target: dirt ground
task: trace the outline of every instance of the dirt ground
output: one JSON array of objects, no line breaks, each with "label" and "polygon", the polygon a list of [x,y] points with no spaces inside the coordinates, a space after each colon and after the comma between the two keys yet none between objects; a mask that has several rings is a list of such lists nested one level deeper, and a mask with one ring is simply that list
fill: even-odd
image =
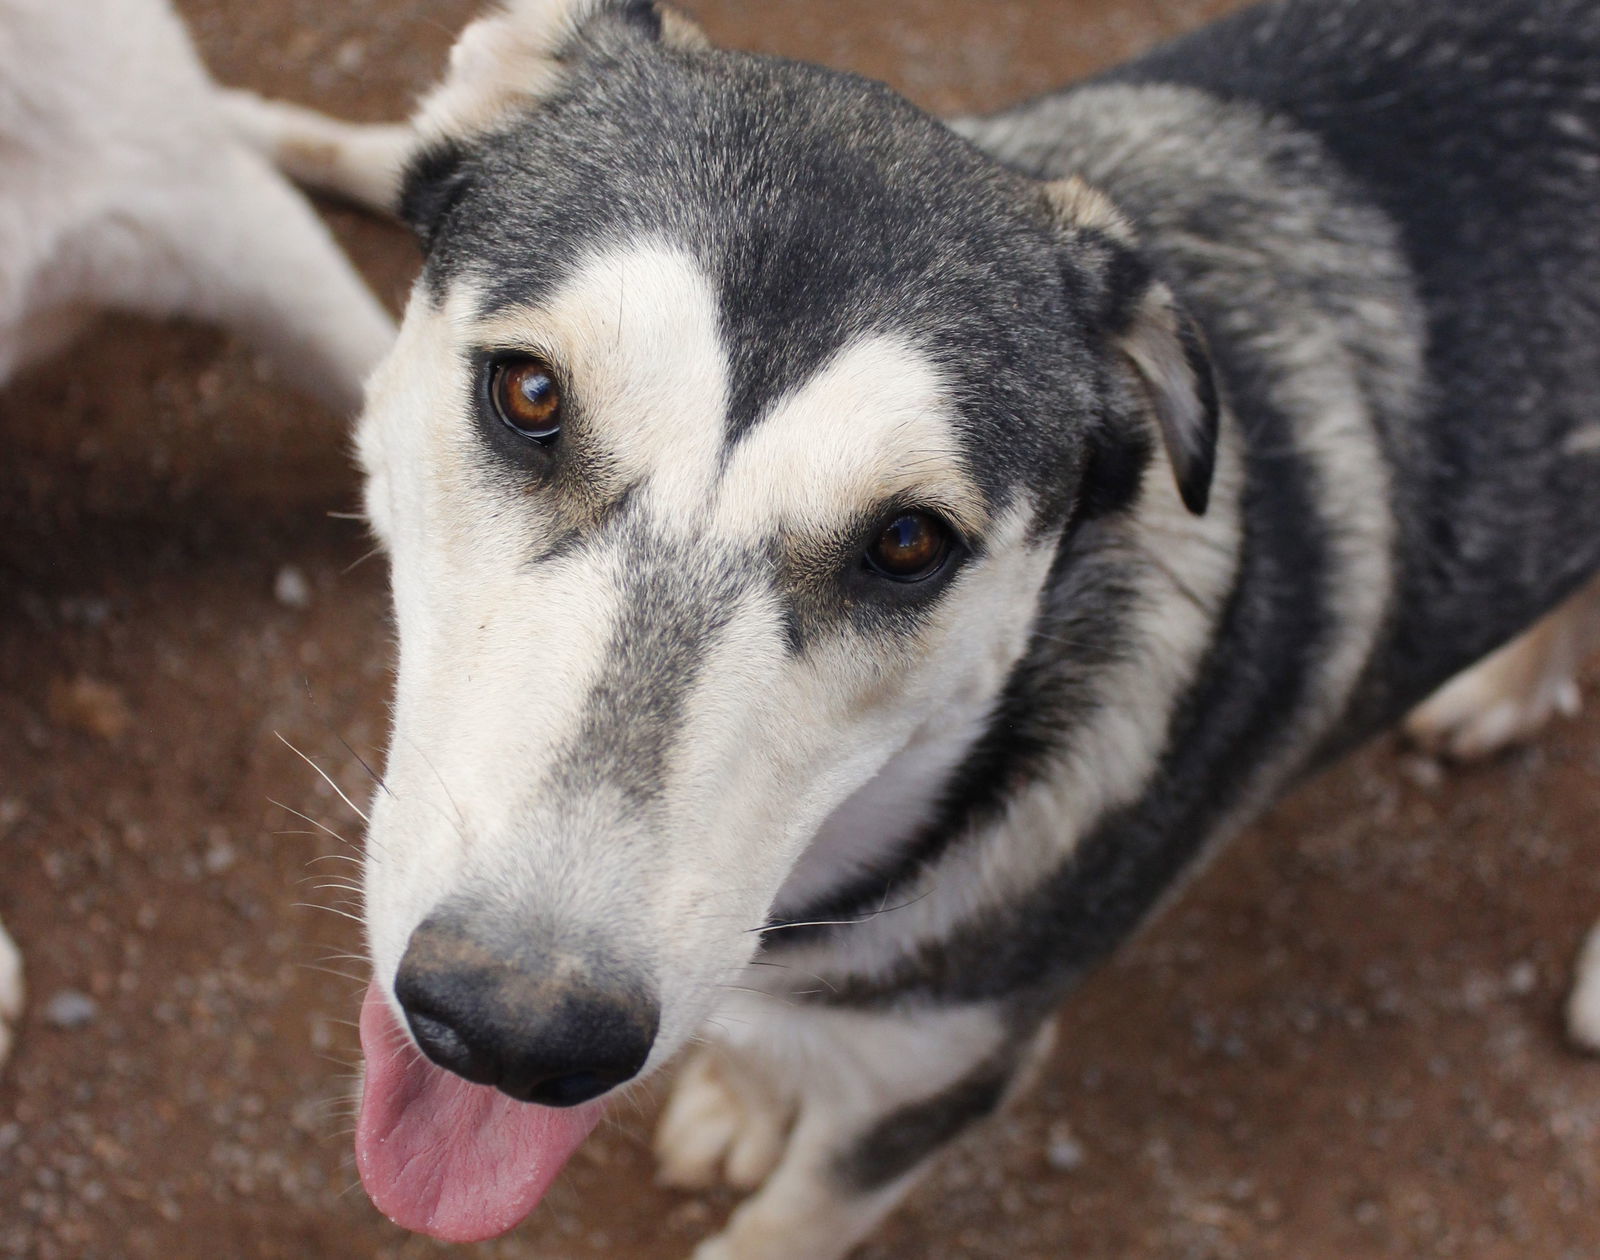
[{"label": "dirt ground", "polygon": [[[340,739],[365,753],[382,742],[390,660],[383,569],[350,511],[357,497],[340,422],[276,388],[246,351],[208,331],[108,320],[73,352],[0,396],[0,912],[27,954],[33,999],[13,1064],[0,1075],[0,1255],[40,1257],[416,1257],[447,1250],[391,1228],[354,1188],[345,1102],[359,980],[359,932],[339,914],[342,846],[284,805],[357,840],[360,823],[275,735],[280,732],[357,794],[364,778]],[[1600,1067],[1563,1047],[1558,1014],[1574,950],[1600,903],[1600,716],[1556,728],[1534,748],[1482,768],[1450,772],[1385,742],[1303,789],[1235,845],[1135,947],[1089,982],[1070,1008],[1052,1069],[1028,1104],[965,1143],[865,1253],[869,1257],[1471,1257],[1475,1260],[1573,1260],[1600,1255]],[[827,61],[884,78],[939,111],[996,106],[1116,59],[1227,6],[1223,0],[701,0],[691,6],[722,42]],[[202,50],[220,78],[367,119],[392,118],[429,82],[471,6],[462,0],[182,0]],[[680,1256],[724,1216],[732,1200],[671,1195],[651,1183],[647,1098],[589,1145],[532,1223],[479,1255],[562,1260]],[[400,231],[332,207],[329,218],[380,291],[398,304],[416,261]]]}]

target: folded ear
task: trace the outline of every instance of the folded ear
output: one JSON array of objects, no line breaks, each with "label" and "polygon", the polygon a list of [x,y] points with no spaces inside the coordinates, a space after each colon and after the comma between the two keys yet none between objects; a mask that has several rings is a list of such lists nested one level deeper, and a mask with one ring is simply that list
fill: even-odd
[{"label": "folded ear", "polygon": [[508,0],[465,28],[453,48],[445,80],[424,98],[411,122],[416,141],[403,175],[399,215],[414,229],[426,251],[443,217],[471,184],[469,149],[472,138],[555,96],[592,56],[643,44],[680,48],[710,47],[700,29],[675,9],[653,0]]},{"label": "folded ear", "polygon": [[1107,197],[1076,178],[1046,185],[1046,198],[1064,233],[1075,278],[1088,289],[1092,321],[1131,366],[1145,389],[1184,503],[1197,516],[1206,512],[1214,472],[1219,425],[1219,402],[1213,371],[1202,333],[1171,292],[1140,255],[1132,227]]},{"label": "folded ear", "polygon": [[413,124],[426,140],[456,140],[490,129],[511,115],[557,93],[571,74],[580,73],[587,54],[643,42],[679,47],[708,46],[699,28],[676,10],[652,0],[506,0],[499,9],[467,26],[453,47],[446,79],[423,100]]}]

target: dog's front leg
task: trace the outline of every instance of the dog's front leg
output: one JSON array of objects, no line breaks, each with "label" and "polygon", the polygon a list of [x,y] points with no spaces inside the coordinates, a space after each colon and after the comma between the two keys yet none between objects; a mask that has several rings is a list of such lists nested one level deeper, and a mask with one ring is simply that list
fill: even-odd
[{"label": "dog's front leg", "polygon": [[725,1232],[701,1245],[694,1260],[833,1260],[845,1256],[879,1224],[913,1186],[933,1154],[997,1108],[1012,1091],[1045,1039],[1035,1026],[1024,1032],[993,1007],[872,1013],[792,1010],[768,1022],[748,1051],[767,1058],[770,1070],[783,1073],[797,1100],[796,1116],[785,1153],[760,1190],[734,1214]]},{"label": "dog's front leg", "polygon": [[394,324],[304,198],[258,154],[232,140],[208,157],[205,180],[187,180],[180,195],[168,197],[146,225],[145,252],[169,260],[176,275],[166,287],[130,294],[123,300],[135,309],[196,315],[233,329],[268,354],[289,382],[313,393],[342,415],[361,406],[363,381],[394,341]]},{"label": "dog's front leg", "polygon": [[24,988],[21,955],[1,925],[0,927],[0,1063],[4,1062],[10,1051],[16,1024],[21,1014],[24,997]]}]

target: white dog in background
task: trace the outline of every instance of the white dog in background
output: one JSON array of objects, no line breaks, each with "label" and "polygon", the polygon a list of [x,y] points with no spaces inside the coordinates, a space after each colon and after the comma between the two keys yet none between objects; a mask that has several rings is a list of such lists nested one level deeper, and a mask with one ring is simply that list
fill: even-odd
[{"label": "white dog in background", "polygon": [[[314,393],[341,413],[355,410],[367,372],[389,348],[395,328],[305,200],[240,134],[253,98],[219,90],[206,73],[179,19],[164,0],[0,0],[0,385],[26,364],[64,346],[97,309],[111,308],[158,317],[184,315],[225,325],[270,355],[288,382]],[[23,997],[21,961],[16,948],[0,929],[0,1060],[7,1054]]]}]

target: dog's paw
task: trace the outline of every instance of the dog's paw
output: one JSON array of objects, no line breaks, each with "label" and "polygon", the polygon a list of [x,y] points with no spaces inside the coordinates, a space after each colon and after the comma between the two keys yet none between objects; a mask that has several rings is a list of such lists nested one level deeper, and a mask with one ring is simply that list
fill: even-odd
[{"label": "dog's paw", "polygon": [[21,1014],[24,998],[24,990],[21,955],[3,928],[0,928],[0,1064],[4,1063],[13,1042],[14,1031]]},{"label": "dog's paw", "polygon": [[808,1196],[798,1204],[782,1194],[776,1202],[769,1199],[770,1187],[742,1205],[732,1216],[725,1231],[700,1243],[692,1253],[692,1260],[844,1260],[880,1217],[875,1212],[863,1222],[848,1211],[834,1212],[835,1203],[826,1195]]},{"label": "dog's paw", "polygon": [[1590,933],[1579,955],[1573,986],[1567,1008],[1567,1022],[1569,1037],[1578,1048],[1594,1053],[1600,1053],[1600,924]]},{"label": "dog's paw", "polygon": [[705,1048],[696,1052],[680,1074],[655,1136],[659,1182],[676,1189],[701,1190],[722,1182],[740,1190],[752,1190],[764,1182],[781,1157],[787,1140],[789,1110],[775,1092],[721,1049]]},{"label": "dog's paw", "polygon": [[1530,636],[1512,643],[1453,679],[1409,715],[1405,725],[1406,735],[1425,751],[1454,760],[1476,760],[1531,738],[1557,715],[1575,716],[1582,702],[1570,661],[1553,659],[1539,639]]},{"label": "dog's paw", "polygon": [[719,1234],[701,1243],[693,1250],[691,1260],[740,1260],[727,1236]]}]

